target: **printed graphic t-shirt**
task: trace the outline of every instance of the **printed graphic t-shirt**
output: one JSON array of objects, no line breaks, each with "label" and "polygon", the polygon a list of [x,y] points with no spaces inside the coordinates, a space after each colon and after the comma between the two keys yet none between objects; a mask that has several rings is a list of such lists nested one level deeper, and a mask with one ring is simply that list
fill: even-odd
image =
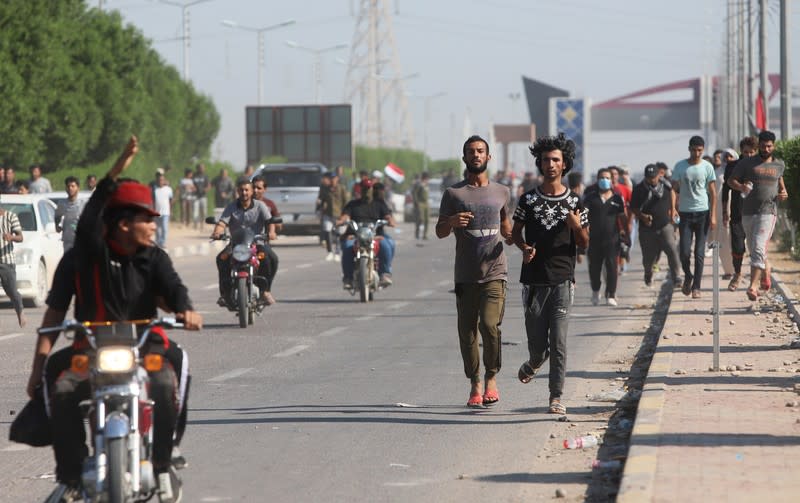
[{"label": "printed graphic t-shirt", "polygon": [[742,159],[738,162],[731,176],[743,183],[748,182],[753,182],[753,190],[742,200],[741,215],[772,214],[777,214],[777,206],[776,199],[778,191],[778,182],[785,170],[785,164],[779,160],[774,160],[770,162],[763,162],[759,155]]},{"label": "printed graphic t-shirt", "polygon": [[500,233],[501,219],[501,210],[506,210],[510,194],[508,187],[491,181],[486,186],[476,187],[471,185],[466,181],[461,181],[448,188],[443,194],[439,215],[450,216],[460,212],[471,212],[474,216],[466,228],[453,230],[456,240],[455,275],[455,283],[483,283],[495,280],[507,280],[507,262],[503,247],[503,239]]}]

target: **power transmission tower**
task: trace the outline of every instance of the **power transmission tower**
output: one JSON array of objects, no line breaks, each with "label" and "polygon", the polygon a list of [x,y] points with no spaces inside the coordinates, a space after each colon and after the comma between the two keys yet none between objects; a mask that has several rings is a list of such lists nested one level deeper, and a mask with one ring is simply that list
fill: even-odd
[{"label": "power transmission tower", "polygon": [[347,73],[344,100],[352,105],[356,111],[354,115],[356,143],[372,147],[384,146],[401,147],[411,147],[414,137],[404,80],[409,77],[403,76],[392,27],[392,19],[389,6],[390,0],[359,0],[356,21]]}]

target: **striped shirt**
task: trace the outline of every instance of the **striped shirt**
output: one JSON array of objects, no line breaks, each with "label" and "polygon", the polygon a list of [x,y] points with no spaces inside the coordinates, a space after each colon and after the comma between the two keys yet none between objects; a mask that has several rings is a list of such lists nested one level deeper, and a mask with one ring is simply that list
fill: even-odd
[{"label": "striped shirt", "polygon": [[5,241],[4,236],[18,231],[21,235],[22,229],[18,217],[15,213],[8,211],[4,211],[0,216],[0,263],[7,264],[15,264],[14,245],[12,241]]}]

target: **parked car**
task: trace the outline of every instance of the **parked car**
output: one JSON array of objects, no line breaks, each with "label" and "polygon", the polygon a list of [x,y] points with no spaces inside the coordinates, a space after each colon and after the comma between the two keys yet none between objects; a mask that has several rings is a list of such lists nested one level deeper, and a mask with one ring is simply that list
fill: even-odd
[{"label": "parked car", "polygon": [[[63,253],[63,247],[60,234],[55,229],[55,204],[42,194],[4,194],[0,199],[0,205],[3,209],[16,213],[22,226],[23,242],[14,244],[16,264],[17,287],[27,308],[43,306],[49,291],[56,267]],[[0,289],[0,297],[5,297],[5,292]]]},{"label": "parked car", "polygon": [[[430,217],[438,217],[439,208],[440,206],[443,193],[442,186],[442,178],[430,178],[428,182],[429,198],[429,213]],[[414,217],[412,187],[406,192],[404,208],[404,220],[407,222],[414,222]]]},{"label": "parked car", "polygon": [[323,173],[327,172],[327,168],[323,165],[318,163],[287,163],[285,164],[266,164],[259,166],[254,176],[261,175],[265,177],[267,182],[267,189],[264,195],[275,203],[283,219],[283,234],[292,235],[318,235],[320,230],[320,219],[316,210],[316,204]]}]

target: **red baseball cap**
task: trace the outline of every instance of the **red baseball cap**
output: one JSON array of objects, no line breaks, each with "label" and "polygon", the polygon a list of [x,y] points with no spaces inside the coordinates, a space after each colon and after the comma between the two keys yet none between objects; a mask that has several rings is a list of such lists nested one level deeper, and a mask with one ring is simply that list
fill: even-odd
[{"label": "red baseball cap", "polygon": [[127,181],[119,184],[116,190],[108,201],[106,206],[115,208],[124,207],[130,207],[140,209],[153,216],[161,216],[155,211],[151,188],[137,182]]}]

